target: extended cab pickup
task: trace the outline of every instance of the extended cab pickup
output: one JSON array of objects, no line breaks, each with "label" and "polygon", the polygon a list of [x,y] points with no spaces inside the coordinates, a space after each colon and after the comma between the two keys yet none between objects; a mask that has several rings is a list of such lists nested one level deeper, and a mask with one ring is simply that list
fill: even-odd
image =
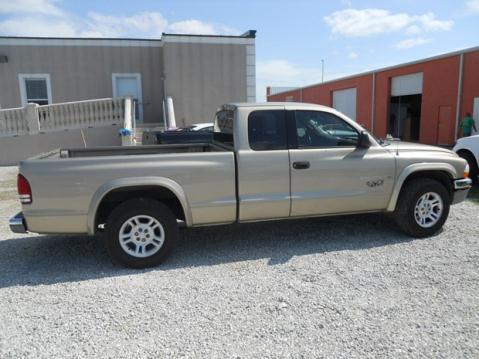
[{"label": "extended cab pickup", "polygon": [[177,239],[179,224],[184,223],[187,227],[231,223],[371,212],[389,212],[393,214],[400,228],[411,236],[422,237],[432,235],[440,229],[447,218],[450,205],[464,200],[470,187],[467,162],[449,150],[425,145],[377,140],[357,123],[331,108],[304,103],[225,104],[216,112],[213,142],[203,144],[192,144],[59,150],[41,159],[22,161],[19,167],[18,188],[23,211],[10,220],[10,227],[15,232],[103,234],[108,251],[116,261],[131,267],[147,267],[159,264]]}]

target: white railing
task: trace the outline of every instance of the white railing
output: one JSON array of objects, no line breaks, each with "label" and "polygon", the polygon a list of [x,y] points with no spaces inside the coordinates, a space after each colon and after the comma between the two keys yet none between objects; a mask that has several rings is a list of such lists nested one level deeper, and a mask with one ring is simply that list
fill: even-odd
[{"label": "white railing", "polygon": [[50,131],[70,129],[75,129],[101,126],[122,123],[124,115],[124,99],[117,98],[115,99],[105,99],[82,101],[57,104],[47,105],[38,107],[38,113],[41,131]]},{"label": "white railing", "polygon": [[134,107],[131,98],[108,98],[104,99],[99,99],[55,104],[40,106],[36,104],[27,104],[24,108],[6,109],[0,109],[0,137],[30,134],[35,134],[41,132],[51,132],[82,128],[101,127],[115,124],[124,126],[128,124],[131,129],[131,123],[133,116]]},{"label": "white railing", "polygon": [[11,108],[13,109],[0,110],[0,136],[12,136],[19,135],[28,134],[28,127],[26,121],[24,121],[25,115],[25,108]]}]

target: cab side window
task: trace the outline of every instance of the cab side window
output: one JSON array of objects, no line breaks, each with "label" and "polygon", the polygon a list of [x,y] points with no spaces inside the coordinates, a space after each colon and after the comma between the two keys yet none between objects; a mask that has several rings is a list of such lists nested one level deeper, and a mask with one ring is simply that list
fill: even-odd
[{"label": "cab side window", "polygon": [[353,147],[357,146],[358,140],[358,134],[357,130],[335,115],[328,112],[316,111],[295,111],[295,117],[296,131],[298,148],[311,148],[334,147]]},{"label": "cab side window", "polygon": [[284,110],[258,110],[250,113],[248,119],[248,136],[251,149],[258,151],[273,150],[280,150],[287,149],[286,119]]}]

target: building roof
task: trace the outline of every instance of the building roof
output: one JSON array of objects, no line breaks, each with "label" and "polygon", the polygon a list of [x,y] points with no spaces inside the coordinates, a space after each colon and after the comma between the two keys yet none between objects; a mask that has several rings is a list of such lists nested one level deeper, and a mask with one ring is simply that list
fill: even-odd
[{"label": "building roof", "polygon": [[257,30],[249,30],[247,31],[241,35],[211,35],[191,34],[187,34],[179,33],[181,34],[175,33],[162,33],[162,36],[175,36],[196,37],[210,37],[231,38],[255,38]]},{"label": "building roof", "polygon": [[58,40],[122,40],[145,41],[158,41],[161,39],[157,39],[133,38],[117,38],[95,37],[49,37],[27,36],[12,36],[0,35],[0,39],[22,39],[45,40],[51,39]]},{"label": "building roof", "polygon": [[[0,39],[27,39],[44,40],[48,39],[65,40],[122,40],[145,41],[161,41],[161,39],[149,38],[124,38],[90,37],[50,37],[28,36],[10,36],[0,35]],[[200,34],[170,33],[162,33],[162,36],[177,36],[200,37],[209,37],[232,38],[255,38],[257,30],[249,30],[241,35],[213,35],[209,34],[205,35]]]},{"label": "building roof", "polygon": [[86,38],[80,37],[46,37],[24,36],[0,36],[0,45],[28,45],[33,46],[37,45],[50,46],[128,46],[161,46],[162,42],[169,41],[176,39],[181,39],[181,42],[201,42],[208,43],[210,40],[218,43],[226,43],[230,40],[235,43],[237,42],[254,41],[256,34],[256,30],[249,30],[241,35],[212,35],[190,34],[182,34],[162,33],[162,39],[130,38],[110,38],[90,37]]},{"label": "building roof", "polygon": [[426,62],[437,60],[449,57],[463,54],[471,52],[479,51],[479,46],[464,49],[432,56],[425,58],[421,59],[390,66],[385,67],[359,73],[342,77],[337,78],[326,81],[305,86],[301,87],[297,87],[296,89],[283,91],[268,95],[268,97],[271,96],[281,94],[313,87],[319,86],[321,85],[354,78],[368,75],[394,69]]}]

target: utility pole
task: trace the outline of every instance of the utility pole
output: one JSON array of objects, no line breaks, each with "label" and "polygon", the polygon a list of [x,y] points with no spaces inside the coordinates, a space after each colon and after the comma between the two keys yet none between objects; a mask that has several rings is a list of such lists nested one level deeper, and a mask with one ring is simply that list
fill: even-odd
[{"label": "utility pole", "polygon": [[321,61],[322,67],[321,65],[322,71],[322,75],[321,79],[322,79],[321,81],[323,84],[324,80],[324,59],[321,59]]}]

